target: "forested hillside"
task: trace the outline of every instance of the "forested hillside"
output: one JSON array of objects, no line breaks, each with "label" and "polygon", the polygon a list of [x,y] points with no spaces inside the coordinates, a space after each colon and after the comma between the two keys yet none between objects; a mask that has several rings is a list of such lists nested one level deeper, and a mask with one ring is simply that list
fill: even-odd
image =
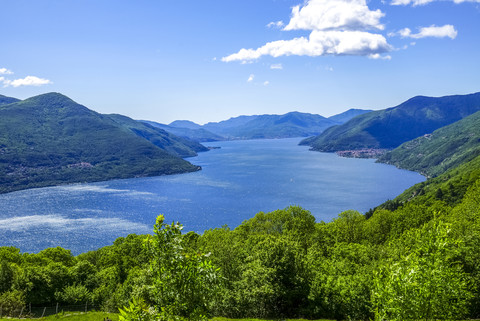
[{"label": "forested hillside", "polygon": [[459,121],[447,126],[441,128],[428,135],[422,136],[406,143],[380,157],[377,161],[394,165],[398,167],[419,172],[427,176],[436,176],[444,172],[449,169],[471,160],[480,154],[480,111]]},{"label": "forested hillside", "polygon": [[134,120],[126,116],[115,114],[107,115],[118,124],[129,129],[138,136],[144,138],[163,150],[180,157],[189,157],[196,156],[198,152],[209,151],[206,147],[197,142],[173,135],[164,130],[148,124]]},{"label": "forested hillside", "polygon": [[476,94],[448,96],[436,98],[420,96],[414,97],[395,107],[363,114],[352,119],[345,124],[329,128],[319,136],[303,140],[301,144],[311,146],[313,150],[325,152],[371,148],[378,149],[393,149],[403,143],[423,135],[431,133],[437,129],[455,122],[480,110],[480,92]]},{"label": "forested hillside", "polygon": [[2,131],[0,135],[0,192],[8,192],[25,188],[38,187],[76,182],[87,182],[113,179],[170,174],[195,171],[200,169],[177,156],[190,156],[196,153],[193,148],[200,148],[199,144],[193,142],[188,147],[181,138],[174,139],[172,135],[140,123],[136,126],[134,121],[125,117],[98,114],[60,94],[50,93],[0,106],[0,127]]}]

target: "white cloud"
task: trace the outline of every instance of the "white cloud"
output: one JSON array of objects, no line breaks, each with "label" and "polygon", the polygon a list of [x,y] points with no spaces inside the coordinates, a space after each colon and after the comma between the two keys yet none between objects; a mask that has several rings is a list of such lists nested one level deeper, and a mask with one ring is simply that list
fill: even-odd
[{"label": "white cloud", "polygon": [[368,55],[368,58],[373,59],[390,60],[391,60],[391,56],[389,55],[381,55],[377,53],[373,54]]},{"label": "white cloud", "polygon": [[263,84],[264,86],[268,86],[269,85],[269,81],[265,81]]},{"label": "white cloud", "polygon": [[274,22],[271,22],[267,24],[267,27],[270,28],[282,28],[284,25],[283,21],[278,21]]},{"label": "white cloud", "polygon": [[401,29],[397,32],[393,33],[389,33],[389,36],[400,36],[403,38],[408,38],[419,39],[428,37],[432,37],[441,38],[448,37],[452,39],[455,39],[458,33],[455,29],[454,26],[450,25],[438,26],[433,25],[429,27],[423,27],[419,28],[419,33],[414,33],[408,28]]},{"label": "white cloud", "polygon": [[254,74],[250,74],[249,79],[248,77],[247,82],[252,82],[255,76]]},{"label": "white cloud", "polygon": [[3,82],[5,87],[10,86],[14,87],[27,86],[38,86],[50,84],[52,83],[50,80],[36,77],[37,76],[28,76],[26,77],[21,79],[9,80],[4,80]]},{"label": "white cloud", "polygon": [[434,1],[435,0],[392,0],[391,5],[405,5],[412,4],[413,6],[424,5]]},{"label": "white cloud", "polygon": [[308,39],[304,37],[296,38],[289,40],[282,40],[270,42],[256,49],[242,49],[236,53],[222,58],[223,62],[240,61],[249,61],[258,59],[262,56],[268,55],[275,57],[295,55],[317,57],[315,56],[338,55],[352,55],[367,56],[384,53],[392,50],[392,48],[387,42],[383,35],[370,33],[361,31],[321,31],[313,30]]},{"label": "white cloud", "polygon": [[0,74],[6,75],[10,75],[14,73],[13,72],[5,68],[0,68]]},{"label": "white cloud", "polygon": [[272,64],[271,66],[270,64],[270,69],[276,70],[280,70],[284,68],[283,67],[282,64]]},{"label": "white cloud", "polygon": [[284,30],[363,30],[376,29],[383,30],[384,26],[379,21],[385,14],[378,9],[374,11],[370,10],[366,4],[366,0],[310,0],[302,7],[298,6],[292,7],[292,16],[290,21]]},{"label": "white cloud", "polygon": [[[366,31],[373,29],[383,31],[384,27],[379,20],[386,15],[379,10],[369,10],[365,0],[307,0],[304,5],[293,6],[290,22],[284,27],[283,31],[298,30],[307,30],[312,31],[308,37],[300,37],[292,39],[272,41],[256,49],[242,49],[235,53],[222,58],[222,62],[240,61],[244,63],[251,62],[263,56],[268,55],[275,57],[296,55],[301,56],[352,55],[379,57],[383,53],[393,50],[383,35]],[[274,22],[268,25],[273,26]]]}]

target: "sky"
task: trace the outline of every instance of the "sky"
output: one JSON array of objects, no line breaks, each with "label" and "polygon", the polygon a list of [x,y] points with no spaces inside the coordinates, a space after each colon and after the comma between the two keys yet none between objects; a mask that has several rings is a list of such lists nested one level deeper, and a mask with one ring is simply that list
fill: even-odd
[{"label": "sky", "polygon": [[100,113],[119,113],[133,118],[169,123],[175,120],[189,120],[202,124],[241,115],[278,114],[296,111],[318,114],[327,117],[354,108],[377,110],[395,106],[416,95],[439,96],[480,92],[480,1],[441,0],[174,0],[0,0],[0,94],[21,99],[49,92],[59,92]]}]

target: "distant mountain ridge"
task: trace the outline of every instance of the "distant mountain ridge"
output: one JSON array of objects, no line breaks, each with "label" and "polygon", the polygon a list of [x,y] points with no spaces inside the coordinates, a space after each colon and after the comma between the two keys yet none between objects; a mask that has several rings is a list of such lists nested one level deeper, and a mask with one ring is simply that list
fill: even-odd
[{"label": "distant mountain ridge", "polygon": [[402,143],[432,132],[437,129],[457,121],[480,110],[480,92],[475,94],[438,97],[430,97],[420,96],[414,97],[395,107],[363,114],[353,118],[342,125],[331,127],[318,136],[304,140],[300,144],[312,146],[312,150],[330,152],[370,148],[379,149],[385,148],[390,149],[398,147]]},{"label": "distant mountain ridge", "polygon": [[11,97],[3,96],[5,95],[0,95],[0,106],[3,105],[12,103],[20,101],[20,99],[15,98]]},{"label": "distant mountain ridge", "polygon": [[[0,181],[0,192],[8,192],[25,188],[49,186],[66,183],[99,181],[112,179],[171,174],[195,171],[201,169],[177,156],[187,151],[190,147],[182,145],[184,141],[164,132],[139,123],[124,116],[99,114],[58,93],[50,93],[0,106]],[[162,139],[168,143],[160,147]],[[196,154],[192,149],[188,154]],[[196,142],[192,147],[198,147]]]},{"label": "distant mountain ridge", "polygon": [[160,128],[144,123],[137,121],[125,116],[116,114],[106,115],[117,123],[128,128],[138,136],[148,140],[156,146],[172,154],[182,158],[196,156],[198,151],[199,152],[209,151],[206,147],[197,142],[176,136]]},{"label": "distant mountain ridge", "polygon": [[201,129],[202,127],[202,126],[191,121],[185,120],[178,120],[173,122],[168,125],[170,127],[180,128],[193,129],[191,130]]},{"label": "distant mountain ridge", "polygon": [[336,122],[340,124],[342,124],[359,115],[361,115],[372,111],[373,110],[356,109],[352,108],[342,113],[328,117],[328,119],[329,119]]},{"label": "distant mountain ridge", "polygon": [[292,112],[281,115],[273,115],[269,114],[232,117],[230,119],[218,122],[210,122],[202,126],[193,122],[184,120],[175,121],[167,125],[157,123],[149,121],[142,121],[177,135],[199,141],[205,141],[251,139],[305,137],[319,134],[329,127],[340,124],[360,114],[370,112],[369,110],[351,109],[343,113],[327,118],[319,115],[299,112]]},{"label": "distant mountain ridge", "polygon": [[215,134],[206,130],[202,128],[196,129],[185,128],[179,127],[172,127],[172,126],[159,123],[152,121],[141,120],[140,122],[145,123],[151,126],[162,129],[169,133],[171,133],[177,136],[192,140],[198,142],[205,142],[220,141],[225,140],[225,137]]},{"label": "distant mountain ridge", "polygon": [[314,135],[322,132],[327,128],[337,124],[337,123],[319,115],[296,112],[292,112],[282,115],[260,115],[239,126],[229,128],[226,133],[228,139],[253,139],[276,138],[303,137]]}]

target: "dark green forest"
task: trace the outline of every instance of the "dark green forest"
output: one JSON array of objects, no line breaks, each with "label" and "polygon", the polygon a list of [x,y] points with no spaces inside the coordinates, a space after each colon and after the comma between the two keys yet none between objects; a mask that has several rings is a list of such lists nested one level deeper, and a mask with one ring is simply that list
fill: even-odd
[{"label": "dark green forest", "polygon": [[416,186],[406,193],[407,197],[389,201],[364,215],[354,210],[345,211],[329,223],[319,222],[306,210],[299,207],[291,207],[269,213],[259,213],[233,230],[226,226],[209,230],[200,235],[192,232],[184,233],[179,223],[166,224],[163,216],[159,216],[152,235],[131,235],[118,239],[110,246],[75,256],[67,249],[49,248],[35,254],[23,253],[12,247],[0,247],[0,304],[5,314],[28,304],[38,305],[90,303],[110,312],[121,308],[124,320],[173,319],[200,319],[213,316],[271,318],[325,318],[343,320],[422,320],[480,318],[480,174],[479,157],[472,161]]}]

